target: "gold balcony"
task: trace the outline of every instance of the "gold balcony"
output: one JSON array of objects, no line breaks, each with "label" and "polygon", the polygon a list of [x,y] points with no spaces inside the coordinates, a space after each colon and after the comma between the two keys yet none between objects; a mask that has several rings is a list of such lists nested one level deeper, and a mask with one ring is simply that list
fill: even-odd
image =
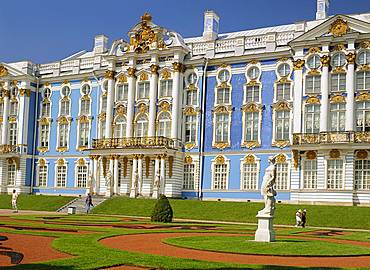
[{"label": "gold balcony", "polygon": [[361,132],[343,131],[338,132],[331,132],[309,133],[293,133],[293,145],[319,144],[336,143],[370,143],[370,132],[368,131]]},{"label": "gold balcony", "polygon": [[0,145],[0,153],[16,153],[17,149],[17,147],[13,145]]},{"label": "gold balcony", "polygon": [[119,138],[97,139],[93,139],[92,144],[92,150],[110,149],[119,148],[126,149],[124,148],[132,149],[136,149],[159,148],[163,148],[178,149],[182,147],[180,140],[166,138],[166,137],[159,136],[157,137],[139,137]]}]

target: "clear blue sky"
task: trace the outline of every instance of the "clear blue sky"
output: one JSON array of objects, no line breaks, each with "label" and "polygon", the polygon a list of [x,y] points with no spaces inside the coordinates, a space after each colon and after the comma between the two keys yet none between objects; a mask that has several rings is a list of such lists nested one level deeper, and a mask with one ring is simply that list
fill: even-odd
[{"label": "clear blue sky", "polygon": [[[152,15],[154,23],[167,29],[176,31],[184,37],[201,36],[203,29],[203,12],[207,10],[214,10],[220,17],[220,33],[237,31],[291,23],[303,20],[314,20],[316,11],[316,0],[190,0],[183,1],[171,0],[59,0],[1,0],[0,49],[0,62],[12,62],[26,60],[42,63],[57,61],[83,49],[92,50],[94,36],[101,34],[108,36],[110,44],[113,40],[121,38],[128,39],[127,33],[136,23],[140,22],[140,16],[147,11]],[[349,14],[370,12],[370,0],[330,0],[329,15],[342,14]]]}]

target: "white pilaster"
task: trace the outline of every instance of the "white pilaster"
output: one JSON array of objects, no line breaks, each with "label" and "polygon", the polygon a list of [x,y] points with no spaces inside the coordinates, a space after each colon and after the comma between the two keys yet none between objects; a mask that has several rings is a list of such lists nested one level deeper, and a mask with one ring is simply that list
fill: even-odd
[{"label": "white pilaster", "polygon": [[132,137],[133,135],[133,120],[134,112],[135,92],[136,84],[135,75],[135,71],[137,71],[133,68],[129,68],[127,71],[129,76],[128,81],[128,96],[127,115],[127,122],[126,133],[126,137]]},{"label": "white pilaster", "polygon": [[[329,100],[329,71],[328,62],[327,64],[323,63],[322,71],[321,84],[321,89],[322,95],[321,102],[320,123],[320,132],[324,132],[328,131],[328,120]],[[329,59],[331,58],[327,56]]]},{"label": "white pilaster", "polygon": [[317,157],[317,189],[325,189],[326,185],[325,178],[325,165],[326,159],[325,161],[324,155],[319,153]]},{"label": "white pilaster", "polygon": [[294,92],[293,97],[294,95],[293,114],[293,133],[301,133],[302,119],[302,113],[301,115],[302,107],[302,77],[303,67],[304,61],[300,59],[296,60],[298,61],[294,61]]},{"label": "white pilaster", "polygon": [[97,189],[98,191],[100,184],[99,186],[100,180],[99,169],[98,162],[99,156],[95,155],[94,158],[93,165],[93,169],[95,181],[93,189],[93,193],[96,194],[97,194]]},{"label": "white pilaster", "polygon": [[142,162],[144,156],[143,154],[139,154],[137,155],[138,159],[138,186],[137,193],[140,194],[141,194],[142,190],[143,177],[143,173]]},{"label": "white pilaster", "polygon": [[165,194],[166,173],[165,168],[165,160],[166,154],[161,154],[160,157],[161,157],[161,161],[160,166],[161,166],[160,173],[161,178],[160,179],[160,195]]},{"label": "white pilaster", "polygon": [[150,95],[149,116],[149,121],[148,136],[150,137],[155,136],[156,132],[155,127],[156,127],[155,123],[156,117],[156,110],[157,92],[158,78],[158,74],[157,72],[159,68],[159,66],[155,65],[151,65],[150,67],[152,75],[151,74],[150,85]]},{"label": "white pilaster", "polygon": [[119,172],[118,167],[119,155],[114,155],[114,184],[113,193],[115,194],[119,194],[118,183],[119,176],[118,174]]},{"label": "white pilaster", "polygon": [[[9,119],[8,121],[9,113],[9,102],[10,90],[3,90],[4,102],[4,110],[3,117],[2,136],[2,140],[1,144],[3,145],[7,145],[8,143],[8,127]],[[8,84],[8,82],[5,82],[5,84],[4,89]]]},{"label": "white pilaster", "polygon": [[[354,65],[355,55],[351,53],[347,55],[346,56],[348,63],[347,69],[348,67],[346,78],[347,100],[346,107],[346,113],[347,113],[346,117],[345,130],[348,131],[354,131],[355,107],[355,91],[354,86],[355,88],[355,72]],[[352,61],[348,60],[353,56]]]},{"label": "white pilaster", "polygon": [[354,188],[354,151],[351,151],[347,153],[345,163],[345,178],[344,189],[347,190],[353,190]]},{"label": "white pilaster", "polygon": [[[17,145],[22,145],[24,140],[23,138],[27,136],[27,132],[26,134],[24,130],[25,127],[24,122],[27,117],[23,117],[25,116],[25,90],[23,89],[20,90],[21,94],[19,100],[19,118],[17,140]],[[24,148],[22,147],[21,147],[22,149]],[[28,110],[27,111],[28,113]]]},{"label": "white pilaster", "polygon": [[179,121],[178,123],[179,118],[179,114],[180,108],[179,109],[180,89],[180,80],[181,76],[180,72],[182,72],[184,68],[184,65],[180,63],[174,61],[173,66],[174,70],[173,87],[172,96],[173,94],[172,113],[171,134],[171,138],[174,139],[178,139],[178,127]]},{"label": "white pilaster", "polygon": [[107,107],[106,112],[106,131],[105,138],[112,138],[112,130],[113,112],[115,91],[114,86],[115,88],[114,79],[115,71],[108,70],[105,77],[109,78],[108,79]]}]

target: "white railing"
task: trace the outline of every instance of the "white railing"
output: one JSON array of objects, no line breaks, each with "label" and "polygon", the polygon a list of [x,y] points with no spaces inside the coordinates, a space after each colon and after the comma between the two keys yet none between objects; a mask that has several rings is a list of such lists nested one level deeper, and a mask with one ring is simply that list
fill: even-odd
[{"label": "white railing", "polygon": [[278,33],[276,39],[276,44],[279,45],[287,45],[288,42],[294,39],[294,33],[292,32],[287,32],[283,33]]},{"label": "white railing", "polygon": [[216,41],[215,52],[217,53],[221,52],[225,52],[234,51],[237,42],[234,38],[234,40],[222,40]]},{"label": "white railing", "polygon": [[83,69],[89,68],[93,68],[94,62],[94,58],[90,58],[92,59],[82,59],[80,63],[80,68]]},{"label": "white railing", "polygon": [[198,55],[207,53],[206,52],[206,50],[208,45],[205,43],[196,43],[194,44],[193,45],[193,55]]},{"label": "white railing", "polygon": [[40,65],[40,69],[39,69],[41,74],[52,73],[55,66],[55,64],[53,63],[50,63],[46,64],[42,64]]},{"label": "white railing", "polygon": [[246,37],[245,40],[245,49],[259,48],[264,47],[266,46],[267,36],[265,35],[259,35],[261,36]]},{"label": "white railing", "polygon": [[61,63],[60,67],[61,71],[72,70],[74,64],[74,60],[69,61],[61,62]]}]

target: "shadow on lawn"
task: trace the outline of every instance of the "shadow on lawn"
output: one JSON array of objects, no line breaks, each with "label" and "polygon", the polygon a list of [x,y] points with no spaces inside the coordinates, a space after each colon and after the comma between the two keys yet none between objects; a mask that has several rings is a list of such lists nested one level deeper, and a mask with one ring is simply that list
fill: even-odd
[{"label": "shadow on lawn", "polygon": [[18,269],[29,269],[36,270],[34,269],[41,270],[51,270],[49,269],[58,270],[75,270],[76,268],[77,267],[67,266],[57,266],[46,264],[40,264],[34,263],[36,264],[19,264],[14,266],[4,267],[0,268],[3,270],[9,269],[10,270]]}]

